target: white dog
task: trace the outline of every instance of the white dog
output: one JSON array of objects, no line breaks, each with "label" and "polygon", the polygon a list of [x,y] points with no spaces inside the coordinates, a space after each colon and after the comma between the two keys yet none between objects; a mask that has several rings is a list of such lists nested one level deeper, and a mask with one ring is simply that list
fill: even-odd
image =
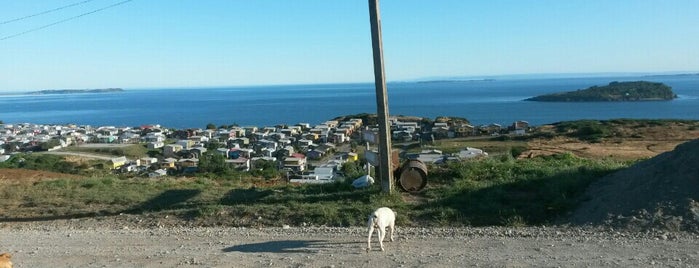
[{"label": "white dog", "polygon": [[394,234],[396,213],[391,209],[386,207],[382,207],[373,212],[369,217],[368,222],[368,227],[369,231],[368,236],[368,241],[367,252],[371,250],[371,237],[373,233],[375,228],[377,229],[377,235],[379,242],[381,250],[384,251],[383,241],[385,237],[386,233],[386,227],[388,227],[390,231],[390,241],[394,241]]}]

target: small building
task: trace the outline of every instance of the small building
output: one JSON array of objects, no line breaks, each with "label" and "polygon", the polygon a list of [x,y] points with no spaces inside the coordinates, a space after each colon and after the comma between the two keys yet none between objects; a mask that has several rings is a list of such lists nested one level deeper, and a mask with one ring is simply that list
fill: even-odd
[{"label": "small building", "polygon": [[318,133],[313,133],[307,132],[309,133],[303,133],[305,134],[301,135],[302,139],[313,141],[315,141],[319,140],[320,136],[320,134]]},{"label": "small building", "polygon": [[157,158],[147,157],[143,157],[139,159],[140,161],[140,165],[143,166],[150,166],[158,162]]},{"label": "small building", "polygon": [[226,153],[226,158],[231,159],[237,159],[241,157],[241,150],[239,149],[229,149]]},{"label": "small building", "polygon": [[333,133],[331,137],[330,138],[331,141],[337,144],[338,144],[349,141],[349,139],[345,133]]},{"label": "small building", "polygon": [[176,144],[181,146],[183,150],[188,150],[194,146],[195,142],[196,141],[190,140],[178,140],[176,143]]},{"label": "small building", "polygon": [[245,132],[246,136],[249,135],[251,135],[257,132],[258,131],[258,127],[256,126],[246,126],[242,128]]},{"label": "small building", "polygon": [[163,169],[158,169],[152,172],[148,173],[148,176],[152,178],[153,177],[157,177],[166,176],[167,174],[167,170]]},{"label": "small building", "polygon": [[177,159],[171,158],[166,158],[159,162],[161,168],[164,169],[168,169],[175,168],[175,164],[177,161]]},{"label": "small building", "polygon": [[458,156],[462,159],[468,159],[477,157],[486,156],[489,154],[481,149],[474,148],[470,147],[466,147],[468,148],[461,150],[458,154]]},{"label": "small building", "polygon": [[239,148],[240,157],[251,158],[253,156],[254,150],[249,148],[241,148],[240,150]]},{"label": "small building", "polygon": [[346,160],[348,162],[353,162],[358,161],[358,154],[353,152],[346,152],[348,153],[344,153],[343,158],[344,156],[344,160]]},{"label": "small building", "polygon": [[127,172],[134,172],[138,170],[138,165],[134,163],[130,163],[132,164],[128,164],[122,165],[119,169],[119,170],[126,173]]},{"label": "small building", "polygon": [[511,126],[511,129],[525,129],[529,128],[529,124],[528,121],[527,121],[520,120],[513,122]]},{"label": "small building", "polygon": [[529,130],[529,123],[526,121],[519,120],[512,123],[512,124],[508,129],[511,134],[522,136],[520,135],[525,135],[527,131],[528,128]]},{"label": "small building", "polygon": [[189,150],[189,154],[195,158],[199,158],[207,152],[207,149],[204,147],[196,147]]},{"label": "small building", "polygon": [[249,171],[251,167],[251,162],[249,158],[239,157],[235,159],[227,159],[225,162],[234,168],[238,170],[245,171]]},{"label": "small building", "polygon": [[241,137],[234,139],[234,143],[236,143],[242,146],[248,146],[250,144],[250,140],[248,138],[244,137]]},{"label": "small building", "polygon": [[147,142],[164,142],[166,139],[164,135],[162,133],[158,132],[149,132],[151,133],[147,133],[145,137],[141,138]]},{"label": "small building", "polygon": [[168,144],[163,147],[163,155],[166,157],[173,157],[177,155],[177,153],[183,150],[183,146],[178,144]]},{"label": "small building", "polygon": [[432,133],[436,139],[438,139],[449,138],[450,134],[450,129],[447,123],[441,122],[436,122],[432,128]]},{"label": "small building", "polygon": [[147,146],[148,149],[151,150],[162,148],[165,146],[163,141],[153,141],[148,143]]},{"label": "small building", "polygon": [[322,158],[325,156],[325,152],[320,150],[312,149],[307,152],[307,157],[310,159],[317,160]]},{"label": "small building", "polygon": [[415,159],[420,161],[424,163],[437,163],[443,161],[444,155],[442,151],[440,150],[433,149],[431,150],[424,150],[419,153],[406,155],[407,160],[408,159]]},{"label": "small building", "polygon": [[314,169],[311,173],[311,175],[314,175],[319,180],[330,182],[334,181],[335,175],[335,169],[332,167],[326,167],[322,166]]},{"label": "small building", "polygon": [[399,142],[407,142],[413,140],[413,137],[412,132],[405,130],[397,130],[399,131],[394,131],[392,134],[392,139]]},{"label": "small building", "polygon": [[125,156],[120,156],[122,157],[118,157],[110,159],[111,167],[113,169],[117,169],[126,164],[128,161]]},{"label": "small building", "polygon": [[182,159],[178,160],[178,164],[181,168],[194,167],[198,166],[198,164],[199,160],[195,158],[184,158],[186,159]]},{"label": "small building", "polygon": [[98,134],[95,138],[95,140],[99,143],[111,143],[115,142],[118,138],[117,136],[111,135],[104,135]]},{"label": "small building", "polygon": [[306,170],[306,157],[301,157],[295,156],[297,157],[288,157],[284,158],[283,168],[299,172]]},{"label": "small building", "polygon": [[492,123],[493,124],[484,125],[480,127],[480,130],[481,134],[487,134],[489,135],[498,134],[502,131],[502,127],[500,124]]},{"label": "small building", "polygon": [[463,123],[459,124],[458,124],[453,127],[454,131],[456,137],[465,137],[474,135],[476,133],[475,128],[474,126],[469,124]]}]

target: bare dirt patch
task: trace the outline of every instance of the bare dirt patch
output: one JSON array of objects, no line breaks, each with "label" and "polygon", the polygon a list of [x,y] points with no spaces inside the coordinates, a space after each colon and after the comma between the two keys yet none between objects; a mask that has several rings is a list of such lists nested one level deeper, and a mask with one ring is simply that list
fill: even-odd
[{"label": "bare dirt patch", "polygon": [[550,155],[564,153],[571,153],[577,156],[585,158],[610,158],[622,160],[627,160],[646,159],[671,150],[684,141],[619,141],[595,143],[584,142],[576,139],[564,138],[559,137],[551,140],[536,140],[528,143],[529,150],[523,153],[520,157],[535,157],[545,155]]},{"label": "bare dirt patch", "polygon": [[[612,131],[608,136],[596,142],[589,142],[559,134],[550,139],[535,139],[526,143],[529,149],[521,154],[520,158],[532,157],[564,153],[571,153],[583,158],[610,158],[622,160],[630,160],[647,159],[672,150],[679,144],[699,138],[699,127],[686,123],[675,122],[659,125],[635,125],[631,124],[614,127]],[[551,125],[539,127],[538,131],[546,133],[555,133],[555,127]]]}]

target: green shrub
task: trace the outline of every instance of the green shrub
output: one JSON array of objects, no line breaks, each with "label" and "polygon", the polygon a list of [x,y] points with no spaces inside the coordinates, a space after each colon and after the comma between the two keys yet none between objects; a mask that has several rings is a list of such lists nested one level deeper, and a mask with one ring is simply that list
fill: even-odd
[{"label": "green shrub", "polygon": [[524,152],[528,150],[528,147],[524,146],[513,146],[510,150],[510,154],[513,158],[517,158],[519,156]]}]

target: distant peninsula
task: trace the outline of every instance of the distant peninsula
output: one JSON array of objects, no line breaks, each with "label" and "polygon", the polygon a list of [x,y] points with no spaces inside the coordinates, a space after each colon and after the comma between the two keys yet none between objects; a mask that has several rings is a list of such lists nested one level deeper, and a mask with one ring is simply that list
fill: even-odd
[{"label": "distant peninsula", "polygon": [[548,94],[525,99],[527,101],[562,102],[601,102],[605,101],[614,102],[643,101],[656,101],[671,100],[678,97],[670,87],[662,83],[644,81],[618,82],[614,81],[605,86],[593,86],[586,89],[580,89],[576,91]]},{"label": "distant peninsula", "polygon": [[87,93],[101,93],[116,92],[120,92],[124,90],[121,88],[106,88],[104,89],[64,89],[48,90],[44,90],[28,92],[28,94],[66,94]]},{"label": "distant peninsula", "polygon": [[417,83],[455,83],[474,82],[491,82],[496,80],[494,79],[443,79],[441,80],[429,80],[417,81]]}]

